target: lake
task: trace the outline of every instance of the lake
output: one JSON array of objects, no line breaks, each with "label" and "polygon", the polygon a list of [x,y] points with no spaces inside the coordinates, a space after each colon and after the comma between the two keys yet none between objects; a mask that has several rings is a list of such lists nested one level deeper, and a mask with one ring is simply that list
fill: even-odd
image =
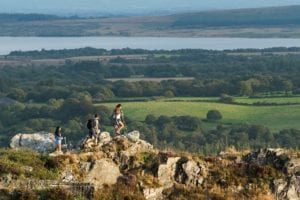
[{"label": "lake", "polygon": [[47,49],[45,50],[56,49],[69,49],[89,47],[109,49],[132,48],[138,48],[151,50],[158,49],[170,50],[183,49],[200,49],[223,50],[227,49],[230,50],[235,49],[256,48],[260,49],[264,48],[279,47],[300,47],[300,39],[258,38],[208,38],[192,38],[148,37],[0,37],[0,55],[5,55],[12,51],[20,50],[23,51]]}]

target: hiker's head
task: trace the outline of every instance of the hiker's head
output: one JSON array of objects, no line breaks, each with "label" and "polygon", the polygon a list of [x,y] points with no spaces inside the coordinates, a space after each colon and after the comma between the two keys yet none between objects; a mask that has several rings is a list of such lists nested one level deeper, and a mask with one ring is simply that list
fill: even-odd
[{"label": "hiker's head", "polygon": [[120,110],[122,106],[121,104],[117,104],[115,108],[115,112],[118,110]]},{"label": "hiker's head", "polygon": [[56,132],[61,132],[61,127],[57,126],[56,129],[55,133]]},{"label": "hiker's head", "polygon": [[94,116],[97,120],[98,118],[99,120],[100,116],[99,114],[95,114]]}]

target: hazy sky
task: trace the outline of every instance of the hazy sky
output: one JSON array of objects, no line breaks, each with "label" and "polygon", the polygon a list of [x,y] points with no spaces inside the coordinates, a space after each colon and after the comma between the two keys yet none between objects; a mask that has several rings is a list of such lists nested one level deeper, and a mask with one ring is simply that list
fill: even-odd
[{"label": "hazy sky", "polygon": [[133,14],[158,13],[163,13],[205,10],[220,9],[240,8],[287,5],[300,5],[300,0],[0,0],[0,12],[12,13],[16,12],[20,13],[40,13],[63,14],[69,15],[70,14],[89,14],[102,13],[119,15],[117,14]]}]

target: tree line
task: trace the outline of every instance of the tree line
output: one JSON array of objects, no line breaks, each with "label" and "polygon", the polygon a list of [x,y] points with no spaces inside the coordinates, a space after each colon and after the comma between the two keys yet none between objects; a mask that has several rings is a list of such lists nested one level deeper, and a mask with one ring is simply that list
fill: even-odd
[{"label": "tree line", "polygon": [[[1,145],[7,145],[8,138],[19,132],[50,131],[58,125],[63,125],[65,135],[75,143],[86,135],[86,120],[90,118],[91,114],[98,113],[102,116],[102,123],[106,127],[110,127],[109,117],[112,111],[106,107],[93,105],[95,101],[105,101],[127,97],[149,97],[154,98],[158,96],[219,96],[223,93],[234,96],[245,95],[249,96],[282,91],[288,95],[292,92],[300,94],[300,82],[299,78],[300,60],[299,55],[279,54],[281,55],[265,54],[254,56],[228,55],[226,51],[184,50],[171,52],[161,51],[145,51],[125,49],[113,53],[150,54],[144,59],[134,59],[118,58],[105,62],[97,61],[67,62],[63,65],[53,66],[30,65],[26,66],[0,66],[0,98],[8,97],[19,102],[14,104],[0,104],[0,129]],[[299,148],[299,130],[283,130],[278,133],[271,133],[267,127],[251,125],[225,125],[219,126],[214,130],[204,130],[203,120],[189,116],[172,117],[162,116],[147,116],[144,122],[133,121],[129,117],[126,121],[129,129],[137,129],[141,131],[143,137],[159,147],[175,147],[179,149],[207,153],[216,151],[232,145],[242,149],[270,146],[274,147],[281,146],[286,147]],[[176,80],[156,82],[146,81],[128,82],[124,81],[110,82],[106,78],[132,77],[141,75],[148,77],[161,77],[192,76],[195,80]],[[222,95],[222,101],[231,103],[227,95]]]}]

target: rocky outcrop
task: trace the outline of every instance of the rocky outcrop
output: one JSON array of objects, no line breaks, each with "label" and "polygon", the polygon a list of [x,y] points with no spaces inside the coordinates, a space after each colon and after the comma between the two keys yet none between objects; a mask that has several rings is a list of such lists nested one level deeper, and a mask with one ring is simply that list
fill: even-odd
[{"label": "rocky outcrop", "polygon": [[174,183],[177,183],[186,185],[199,186],[202,184],[208,173],[208,167],[203,164],[198,163],[192,160],[190,160],[184,157],[170,157],[172,158],[168,158],[166,163],[164,164],[159,165],[158,172],[158,179],[161,184],[166,188],[173,186]]},{"label": "rocky outcrop", "polygon": [[140,137],[140,132],[138,131],[133,131],[129,133],[128,133],[125,135],[130,141],[135,142],[139,141]]},{"label": "rocky outcrop", "polygon": [[178,177],[177,180],[181,183],[188,185],[200,186],[201,185],[208,174],[208,167],[203,164],[198,163],[194,162],[196,161],[190,160],[184,163],[180,166],[182,170],[180,170],[177,176]]},{"label": "rocky outcrop", "polygon": [[274,181],[274,191],[277,200],[295,200],[300,199],[300,159],[289,154],[286,150],[280,149],[260,149],[260,150],[253,152],[249,154],[244,157],[244,161],[251,164],[266,165],[270,165],[286,174],[285,178]]},{"label": "rocky outcrop", "polygon": [[101,132],[99,136],[99,145],[101,146],[110,142],[112,139],[109,132]]},{"label": "rocky outcrop", "polygon": [[275,191],[276,199],[279,200],[296,200],[300,199],[300,176],[293,175],[293,176],[278,180],[274,181]]},{"label": "rocky outcrop", "polygon": [[279,170],[286,171],[287,169],[287,165],[290,160],[289,156],[287,155],[285,150],[281,149],[260,149],[260,150],[252,152],[244,157],[243,160],[248,163],[251,163],[259,165],[267,165],[269,164],[273,166],[277,169]]},{"label": "rocky outcrop", "polygon": [[94,184],[97,188],[101,188],[104,185],[112,185],[118,182],[117,181],[117,180],[121,175],[118,165],[114,163],[109,159],[100,159],[102,160],[97,160],[93,162],[87,167],[85,168],[86,172],[86,174],[83,182],[86,183],[90,183]]},{"label": "rocky outcrop", "polygon": [[139,153],[148,152],[153,152],[154,149],[152,145],[149,143],[143,140],[139,140],[133,143],[125,139],[124,138],[123,143],[126,147],[127,148],[123,150],[119,153],[121,153],[128,156],[133,156]]},{"label": "rocky outcrop", "polygon": [[98,137],[97,140],[97,144],[95,138],[86,137],[80,144],[80,148],[87,151],[93,151],[91,150],[99,148],[108,143],[112,140],[112,139],[109,132],[101,132]]},{"label": "rocky outcrop", "polygon": [[11,148],[18,149],[29,149],[34,150],[40,152],[49,152],[54,150],[55,148],[55,138],[53,134],[52,133],[44,132],[37,132],[39,133],[29,134],[18,134],[14,136],[11,140],[10,145]]},{"label": "rocky outcrop", "polygon": [[180,157],[171,157],[173,158],[168,158],[166,163],[164,164],[159,165],[158,171],[157,174],[159,182],[166,188],[171,187],[172,187],[175,181],[175,176],[177,168],[177,163],[180,159]]},{"label": "rocky outcrop", "polygon": [[157,169],[157,172],[153,172],[156,174],[159,186],[155,187],[144,187],[143,190],[144,195],[147,200],[166,199],[167,197],[164,191],[171,189],[176,185],[181,185],[187,187],[198,187],[202,185],[203,181],[207,178],[208,172],[208,167],[203,163],[199,163],[191,159],[184,157],[176,157],[171,156],[166,153],[161,153],[160,158],[160,163]]},{"label": "rocky outcrop", "polygon": [[115,138],[110,142],[100,147],[100,151],[105,153],[107,157],[111,159],[120,166],[120,169],[125,170],[129,168],[130,167],[137,167],[142,165],[142,163],[140,163],[134,158],[137,156],[145,152],[148,153],[155,152],[155,151],[152,145],[145,141],[140,139],[134,143],[125,136],[119,136]]},{"label": "rocky outcrop", "polygon": [[[100,133],[97,146],[94,140],[86,140],[83,151],[72,151],[62,155],[54,154],[51,165],[58,163],[61,167],[58,180],[37,180],[23,179],[15,180],[13,176],[8,175],[6,180],[0,178],[0,188],[9,188],[17,189],[24,185],[26,189],[39,190],[56,187],[62,187],[77,194],[82,191],[80,195],[84,195],[89,199],[93,199],[92,197],[98,189],[102,192],[108,189],[113,189],[124,186],[137,191],[139,195],[143,195],[148,200],[172,199],[184,193],[179,199],[183,199],[191,192],[195,192],[188,199],[202,199],[214,193],[211,198],[223,198],[217,193],[219,191],[231,194],[233,199],[242,195],[247,199],[249,195],[254,197],[248,199],[269,199],[255,194],[257,192],[279,200],[293,200],[300,199],[300,160],[299,155],[293,156],[288,151],[281,149],[262,149],[248,154],[240,160],[230,154],[223,153],[222,156],[203,158],[199,156],[186,153],[178,153],[170,151],[160,151],[147,142],[141,139],[138,130],[124,135],[112,138],[108,132]],[[34,134],[18,134],[11,141],[11,148],[28,148],[41,152],[52,151],[54,147],[54,135],[42,132]],[[30,175],[33,171],[31,166],[22,166],[22,172]],[[203,188],[210,188],[210,192],[203,192]]]},{"label": "rocky outcrop", "polygon": [[[112,137],[111,137],[109,132],[101,132],[98,137],[98,142],[96,145],[96,140],[92,138],[87,137],[86,139],[82,141],[80,145],[81,149],[90,150],[101,148],[102,146],[107,144],[111,142],[112,141]],[[144,140],[140,140],[140,135],[139,131],[132,131],[132,132],[116,137],[120,140],[124,140],[124,138],[128,139],[129,141],[134,143],[143,141]]]},{"label": "rocky outcrop", "polygon": [[286,162],[286,173],[289,174],[298,174],[296,175],[300,176],[300,158],[292,158],[292,160],[291,158],[287,164]]},{"label": "rocky outcrop", "polygon": [[163,194],[163,190],[166,188],[162,187],[157,187],[159,188],[144,188],[143,191],[144,196],[146,200],[161,200],[165,199],[164,195]]}]

